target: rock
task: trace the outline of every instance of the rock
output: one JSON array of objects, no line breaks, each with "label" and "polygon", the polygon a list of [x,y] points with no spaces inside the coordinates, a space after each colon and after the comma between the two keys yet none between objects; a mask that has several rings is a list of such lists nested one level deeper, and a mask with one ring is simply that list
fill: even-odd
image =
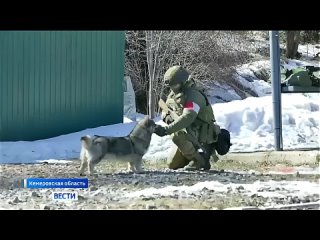
[{"label": "rock", "polygon": [[84,196],[80,195],[78,195],[78,200],[86,200],[86,198]]},{"label": "rock", "polygon": [[297,197],[295,197],[291,200],[293,200],[293,203],[300,203],[300,199]]},{"label": "rock", "polygon": [[20,201],[18,197],[15,197],[12,202],[13,203],[19,203]]},{"label": "rock", "polygon": [[311,201],[314,202],[319,201],[319,195],[314,195],[310,197]]},{"label": "rock", "polygon": [[158,209],[157,208],[155,205],[151,205],[147,204],[146,207],[146,209],[150,210],[154,209]]},{"label": "rock", "polygon": [[153,197],[142,197],[143,202],[144,201],[148,201],[151,200],[151,201],[156,199]]},{"label": "rock", "polygon": [[134,185],[138,185],[139,184],[139,180],[132,180],[132,184]]},{"label": "rock", "polygon": [[31,194],[31,197],[40,197],[40,195],[36,192],[33,191]]},{"label": "rock", "polygon": [[[48,196],[46,197],[51,197],[53,191],[48,189],[49,190],[45,190],[44,193],[44,195]],[[43,192],[42,191],[42,193],[43,193]]]},{"label": "rock", "polygon": [[[172,198],[177,199],[179,199],[179,195],[178,194],[174,194],[172,197]],[[197,196],[195,194],[191,194],[191,196]]]},{"label": "rock", "polygon": [[228,182],[230,180],[228,179],[224,178],[219,180],[221,182]]},{"label": "rock", "polygon": [[90,191],[94,191],[98,190],[98,188],[94,186],[92,186],[91,188],[90,186]]},{"label": "rock", "polygon": [[40,209],[46,210],[50,210],[51,208],[49,205],[45,204],[40,204]]}]

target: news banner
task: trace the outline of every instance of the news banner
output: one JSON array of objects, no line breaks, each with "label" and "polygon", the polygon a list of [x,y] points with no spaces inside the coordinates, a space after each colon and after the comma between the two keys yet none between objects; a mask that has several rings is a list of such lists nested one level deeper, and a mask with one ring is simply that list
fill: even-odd
[{"label": "news banner", "polygon": [[[28,179],[24,179],[24,186],[25,188],[34,189],[44,188],[65,189],[84,189],[88,188],[88,179],[84,178],[61,179],[55,178],[26,178]],[[67,201],[78,200],[78,193],[75,191],[68,191],[62,190],[64,191],[56,191],[52,192],[52,199],[55,200]]]}]

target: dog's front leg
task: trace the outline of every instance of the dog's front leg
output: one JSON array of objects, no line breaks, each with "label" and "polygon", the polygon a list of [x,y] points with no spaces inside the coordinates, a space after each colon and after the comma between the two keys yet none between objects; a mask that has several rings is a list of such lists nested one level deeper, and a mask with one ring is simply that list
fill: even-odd
[{"label": "dog's front leg", "polygon": [[130,172],[130,171],[135,172],[135,167],[133,162],[128,162],[128,167],[127,171]]},{"label": "dog's front leg", "polygon": [[84,175],[85,168],[87,164],[87,158],[85,154],[86,153],[82,151],[80,157],[81,161],[80,170],[79,172],[81,177],[82,176]]},{"label": "dog's front leg", "polygon": [[80,176],[83,176],[84,175],[85,167],[86,164],[82,162],[81,161],[80,172]]}]

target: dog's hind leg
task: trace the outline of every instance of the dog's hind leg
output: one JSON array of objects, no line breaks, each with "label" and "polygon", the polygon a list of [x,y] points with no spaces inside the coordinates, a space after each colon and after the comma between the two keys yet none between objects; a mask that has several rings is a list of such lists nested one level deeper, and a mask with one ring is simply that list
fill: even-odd
[{"label": "dog's hind leg", "polygon": [[88,161],[88,175],[91,176],[94,174],[94,163],[93,165],[92,161]]},{"label": "dog's hind leg", "polygon": [[142,168],[142,162],[143,162],[142,158],[138,158],[134,163],[135,163],[135,168],[137,173],[143,173],[144,171]]},{"label": "dog's hind leg", "polygon": [[95,164],[97,161],[98,160],[91,157],[88,159],[88,175],[91,176],[96,172],[94,170]]},{"label": "dog's hind leg", "polygon": [[133,159],[132,160],[129,164],[130,164],[130,170],[134,172],[135,173],[141,173],[143,172],[142,165],[142,159],[141,157],[137,157]]}]

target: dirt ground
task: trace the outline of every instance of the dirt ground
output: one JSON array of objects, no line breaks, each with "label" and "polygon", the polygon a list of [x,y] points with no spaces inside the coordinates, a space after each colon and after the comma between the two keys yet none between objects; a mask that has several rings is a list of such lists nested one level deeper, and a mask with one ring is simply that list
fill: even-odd
[{"label": "dirt ground", "polygon": [[[79,160],[73,160],[67,163],[15,164],[6,164],[0,165],[0,209],[224,209],[232,207],[248,206],[255,207],[265,207],[286,204],[311,203],[319,201],[319,191],[315,190],[319,184],[319,174],[301,174],[297,173],[289,174],[271,174],[267,172],[278,167],[262,163],[256,164],[247,164],[231,161],[219,161],[213,164],[210,171],[195,171],[191,172],[180,170],[175,171],[167,169],[164,162],[152,163],[145,162],[145,173],[139,174],[127,173],[125,164],[101,162],[96,168],[97,172],[95,176],[84,177],[89,179],[89,189],[76,189],[79,200],[70,202],[57,202],[51,199],[51,194],[58,189],[25,189],[22,181],[27,178],[79,178],[78,170],[80,164]],[[297,186],[301,183],[311,189],[306,192],[301,192]],[[317,166],[305,166],[311,168]],[[291,166],[282,166],[288,168]]]}]

